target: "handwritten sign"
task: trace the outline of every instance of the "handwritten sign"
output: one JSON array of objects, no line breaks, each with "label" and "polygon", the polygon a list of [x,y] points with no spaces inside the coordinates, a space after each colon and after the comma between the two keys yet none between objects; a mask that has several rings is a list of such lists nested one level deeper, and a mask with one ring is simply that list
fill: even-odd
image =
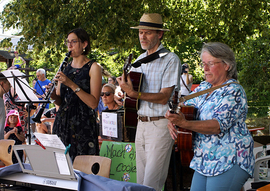
[{"label": "handwritten sign", "polygon": [[102,135],[105,136],[113,137],[118,138],[117,123],[117,114],[115,113],[106,112],[102,112]]},{"label": "handwritten sign", "polygon": [[110,178],[116,180],[130,182],[136,183],[136,156],[135,143],[120,142],[104,141],[103,142],[100,151],[100,156],[111,158],[112,161],[111,166],[110,174]]}]

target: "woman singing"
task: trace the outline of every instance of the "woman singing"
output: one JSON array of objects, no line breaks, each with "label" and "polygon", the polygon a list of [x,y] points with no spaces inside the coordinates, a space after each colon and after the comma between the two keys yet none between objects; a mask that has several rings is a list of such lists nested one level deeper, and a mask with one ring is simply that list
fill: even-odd
[{"label": "woman singing", "polygon": [[60,106],[56,116],[53,128],[53,133],[58,135],[66,147],[70,144],[72,145],[69,152],[72,162],[77,155],[94,155],[99,153],[98,144],[98,140],[96,120],[96,114],[94,110],[98,105],[101,89],[102,76],[101,71],[101,67],[95,62],[86,57],[90,49],[90,44],[89,37],[86,31],[79,28],[80,29],[75,29],[69,32],[66,40],[66,44],[73,60],[66,67],[63,72],[58,72],[54,80],[58,81],[58,85],[56,91],[51,96],[55,101],[54,103]]}]

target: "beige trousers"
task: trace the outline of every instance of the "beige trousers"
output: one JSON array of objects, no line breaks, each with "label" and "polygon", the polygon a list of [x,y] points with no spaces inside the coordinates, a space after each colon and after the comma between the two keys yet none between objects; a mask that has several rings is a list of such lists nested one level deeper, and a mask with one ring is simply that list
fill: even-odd
[{"label": "beige trousers", "polygon": [[172,148],[174,141],[170,136],[169,131],[167,127],[168,121],[167,119],[161,119],[157,121],[146,122],[138,121],[135,143],[136,149],[136,159],[137,179],[137,183],[152,187],[158,191],[160,191],[165,183],[167,177],[170,160]]}]

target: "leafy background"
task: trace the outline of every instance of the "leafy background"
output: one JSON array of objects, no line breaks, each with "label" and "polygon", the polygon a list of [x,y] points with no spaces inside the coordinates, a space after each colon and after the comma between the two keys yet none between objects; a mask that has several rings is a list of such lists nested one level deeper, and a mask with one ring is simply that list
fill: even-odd
[{"label": "leafy background", "polygon": [[[208,0],[94,0],[52,0],[48,1],[42,0],[15,0],[6,5],[0,17],[5,28],[20,28],[22,37],[17,48],[20,53],[26,53],[33,59],[30,63],[30,67],[37,68],[49,68],[48,78],[52,78],[57,70],[67,51],[64,42],[67,33],[72,29],[79,27],[84,28],[90,35],[92,52],[89,57],[95,59],[114,76],[122,75],[122,68],[129,53],[133,51],[135,59],[142,52],[138,39],[138,30],[130,30],[130,26],[137,26],[140,18],[144,12],[156,12],[162,15],[165,27],[170,29],[170,32],[166,32],[162,43],[169,49],[177,54],[183,63],[186,62],[190,65],[192,74],[195,78],[194,83],[200,83],[203,79],[203,73],[199,66],[199,52],[204,42],[217,41],[228,44],[234,50],[238,63],[239,81],[246,91],[249,102],[249,118],[262,117],[269,121],[269,111],[270,95],[269,70],[270,50],[269,39],[270,35],[269,24],[269,10],[270,4],[269,0],[222,0],[218,1]],[[4,39],[0,44],[2,48],[7,50],[11,46],[10,39]],[[28,45],[32,45],[32,51],[27,50]],[[1,68],[7,67],[2,63]]]}]

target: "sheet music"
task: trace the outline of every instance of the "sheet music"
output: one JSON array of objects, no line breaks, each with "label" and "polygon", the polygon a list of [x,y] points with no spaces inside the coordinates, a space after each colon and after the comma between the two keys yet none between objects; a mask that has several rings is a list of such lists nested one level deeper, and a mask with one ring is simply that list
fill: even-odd
[{"label": "sheet music", "polygon": [[[65,151],[66,148],[62,141],[61,141],[57,135],[53,134],[47,134],[37,133],[35,132],[34,134],[36,137],[45,148],[47,147],[45,146],[52,147],[62,149],[64,149]],[[68,163],[66,159],[66,155],[62,153],[55,153],[55,156],[59,171],[60,174],[69,175],[70,175],[70,173]]]},{"label": "sheet music", "polygon": [[57,135],[53,134],[47,134],[37,133],[35,132],[34,134],[39,141],[40,141],[42,145],[46,147],[46,146],[62,149],[66,149],[65,145],[63,143],[59,138]]},{"label": "sheet music", "polygon": [[[31,101],[39,101],[39,100],[32,90],[31,90],[29,85],[25,78],[22,76],[25,76],[25,74],[21,72],[20,71],[15,69],[16,70],[7,70],[2,72],[5,77],[12,77],[13,75],[18,77],[18,84],[15,80],[15,88],[14,85],[14,78],[7,78],[11,85],[15,90],[19,97],[21,101],[29,101],[25,95],[22,90],[23,89]],[[19,87],[19,83],[20,84],[22,88]]]}]

